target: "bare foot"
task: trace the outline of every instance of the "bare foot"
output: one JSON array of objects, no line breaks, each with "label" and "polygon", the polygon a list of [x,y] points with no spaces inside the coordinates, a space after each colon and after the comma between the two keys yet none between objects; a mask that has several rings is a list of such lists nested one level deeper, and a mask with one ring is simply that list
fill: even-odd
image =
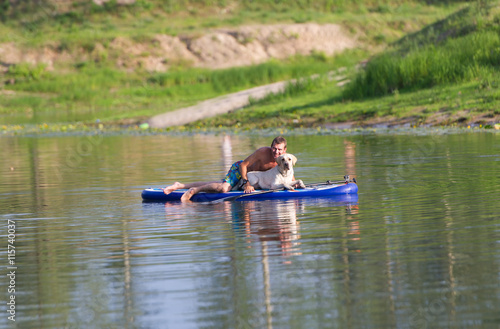
[{"label": "bare foot", "polygon": [[196,189],[194,188],[190,188],[189,190],[184,193],[181,197],[181,202],[186,202],[190,201],[191,197],[195,194],[196,194]]},{"label": "bare foot", "polygon": [[175,183],[171,185],[164,188],[163,190],[164,194],[166,194],[167,195],[176,190],[179,189],[183,188],[184,185],[182,183],[176,182]]}]

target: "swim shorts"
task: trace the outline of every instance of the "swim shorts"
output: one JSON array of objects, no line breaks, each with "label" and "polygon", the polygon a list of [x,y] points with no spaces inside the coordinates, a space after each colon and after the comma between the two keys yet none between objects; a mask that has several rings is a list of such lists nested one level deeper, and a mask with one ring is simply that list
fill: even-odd
[{"label": "swim shorts", "polygon": [[241,175],[239,169],[240,165],[242,161],[236,161],[231,167],[222,181],[227,183],[231,185],[231,187],[234,187],[238,183],[242,176]]}]

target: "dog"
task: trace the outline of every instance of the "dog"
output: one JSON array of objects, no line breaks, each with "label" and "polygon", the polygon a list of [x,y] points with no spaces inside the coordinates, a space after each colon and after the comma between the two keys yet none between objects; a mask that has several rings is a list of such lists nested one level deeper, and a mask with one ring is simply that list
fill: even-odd
[{"label": "dog", "polygon": [[247,173],[247,177],[250,184],[256,189],[281,189],[294,190],[294,185],[298,184],[302,188],[306,188],[302,180],[293,180],[294,174],[293,167],[297,161],[297,158],[291,154],[284,154],[276,158],[277,166],[267,171],[253,171]]}]

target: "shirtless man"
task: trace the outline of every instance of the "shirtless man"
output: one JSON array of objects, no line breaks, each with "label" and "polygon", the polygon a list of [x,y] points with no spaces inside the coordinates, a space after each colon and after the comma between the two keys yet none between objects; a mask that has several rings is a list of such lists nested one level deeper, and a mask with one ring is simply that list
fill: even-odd
[{"label": "shirtless man", "polygon": [[285,137],[279,136],[273,140],[271,147],[262,147],[258,149],[244,160],[234,163],[229,170],[225,177],[222,181],[206,182],[199,182],[184,184],[176,182],[172,185],[165,188],[163,193],[168,194],[178,189],[188,189],[181,198],[182,203],[188,201],[195,194],[201,192],[213,192],[224,193],[228,192],[242,180],[241,185],[245,193],[251,193],[256,189],[248,183],[247,172],[254,171],[266,171],[278,165],[275,159],[286,152],[287,144]]}]

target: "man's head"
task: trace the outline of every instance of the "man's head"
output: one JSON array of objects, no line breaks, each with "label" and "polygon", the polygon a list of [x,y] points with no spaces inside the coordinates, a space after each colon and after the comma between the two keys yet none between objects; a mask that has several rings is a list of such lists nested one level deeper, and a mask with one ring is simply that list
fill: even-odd
[{"label": "man's head", "polygon": [[277,136],[273,141],[271,145],[272,153],[273,151],[273,156],[275,159],[279,157],[281,155],[286,153],[287,146],[287,142],[285,138],[281,136]]}]

